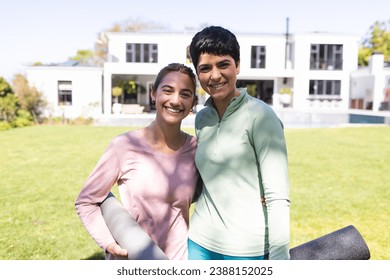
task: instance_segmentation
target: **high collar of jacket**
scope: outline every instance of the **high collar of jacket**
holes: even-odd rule
[[[234,96],[229,102],[229,104],[223,116],[223,118],[225,118],[229,116],[237,110],[241,105],[247,94],[247,92],[246,88],[238,88],[238,90],[240,94],[239,96]],[[216,111],[215,106],[212,97],[210,97],[206,100],[205,105],[206,106],[208,106],[214,108]]]

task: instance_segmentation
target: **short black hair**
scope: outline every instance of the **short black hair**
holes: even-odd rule
[[[199,60],[199,56],[204,53],[215,55],[230,55],[234,60],[237,66],[240,60],[240,47],[236,37],[233,33],[226,29],[222,27],[218,26],[210,26],[205,28],[201,31],[195,34],[191,41],[190,48],[190,55],[194,66],[196,71]]]

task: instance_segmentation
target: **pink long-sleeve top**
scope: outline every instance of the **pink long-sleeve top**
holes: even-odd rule
[[[99,205],[107,196],[113,186],[117,183],[122,204],[152,239],[165,253],[169,259],[187,259],[187,245],[189,218],[189,209],[194,193],[198,174],[194,161],[196,146],[196,141],[195,137],[188,135],[185,144],[173,154],[163,154],[153,149],[145,140],[139,131],[131,131],[113,138],[85,183],[75,203],[77,213],[85,227],[97,244],[105,251],[108,245],[115,242],[102,216]]]

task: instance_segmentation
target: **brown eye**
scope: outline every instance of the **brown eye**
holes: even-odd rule
[[[181,95],[183,98],[191,98],[192,96],[192,92],[182,92]]]
[[[169,87],[162,87],[161,90],[164,94],[170,94],[174,91]]]
[[[222,62],[224,63],[219,64],[219,67],[223,69],[228,68],[230,65],[230,63],[226,62]]]
[[[207,67],[203,66],[204,67],[199,67],[199,72],[208,72],[210,68],[211,67]]]

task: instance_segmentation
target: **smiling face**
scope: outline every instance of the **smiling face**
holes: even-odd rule
[[[195,87],[194,83],[188,75],[177,71],[173,71],[166,74],[162,79],[157,88],[152,91],[151,94],[152,100],[156,101],[156,120],[159,122],[165,122],[168,124],[175,124],[180,125],[182,120],[188,115],[195,104]]]
[[[239,70],[240,66],[238,61],[237,67],[233,58],[229,55],[215,55],[206,53],[202,53],[199,57],[197,69],[198,78],[202,88],[211,96],[216,103],[229,101],[235,95],[237,91],[236,87],[237,75],[239,74]]]

